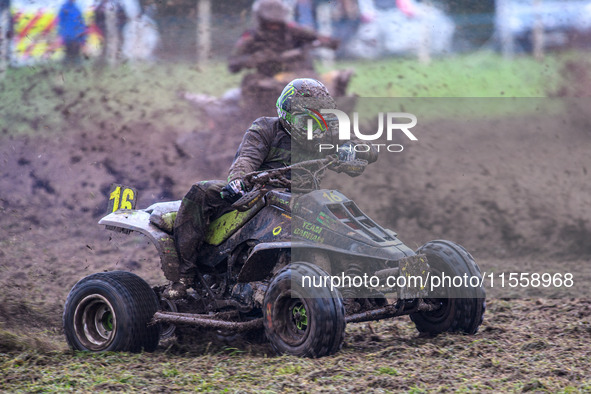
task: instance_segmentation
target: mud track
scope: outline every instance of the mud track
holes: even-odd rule
[[[523,266],[532,271],[541,266],[552,269],[568,264],[588,268],[591,254],[591,122],[585,105],[578,104],[560,115],[543,113],[466,122],[450,120],[421,125],[418,144],[405,146],[404,153],[381,157],[362,178],[330,177],[324,185],[340,189],[380,223],[396,230],[403,241],[415,248],[431,239],[448,238],[465,246],[475,257],[482,269],[514,270]],[[148,120],[120,125],[116,131],[100,126],[78,130],[73,113],[68,116],[73,129],[54,136],[0,136],[0,330],[17,334],[14,341],[3,340],[0,352],[20,350],[19,335],[43,331],[50,332],[47,342],[41,338],[35,346],[47,349],[65,349],[61,337],[61,309],[69,289],[83,276],[104,270],[125,269],[138,274],[154,285],[163,282],[154,248],[142,237],[113,234],[97,226],[97,220],[106,212],[108,187],[115,181],[139,189],[138,207],[145,207],[156,201],[181,199],[194,181],[223,178],[247,125],[238,125],[219,133],[153,130]],[[577,387],[584,384],[589,366],[589,302],[580,299],[556,300],[503,301],[497,298],[490,303],[481,332],[474,338],[443,336],[431,343],[416,338],[407,321],[378,323],[376,336],[368,325],[350,327],[342,360],[357,363],[360,355],[380,352],[393,363],[404,357],[411,359],[416,346],[423,361],[406,361],[398,371],[404,374],[404,368],[425,368],[419,380],[434,389],[448,375],[435,365],[460,356],[452,365],[469,371],[493,389],[508,388],[497,383],[499,375],[535,389],[564,387],[570,381]],[[371,387],[395,390],[412,388],[409,379],[384,372],[387,376],[373,376],[367,382]],[[553,366],[538,370],[525,366],[527,357],[547,357]],[[323,376],[339,374],[338,369],[324,369]],[[265,353],[265,347],[255,351]]]

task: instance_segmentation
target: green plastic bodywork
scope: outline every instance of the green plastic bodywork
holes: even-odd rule
[[[226,213],[213,221],[210,225],[206,234],[205,242],[211,245],[218,246],[226,240],[254,216],[265,204],[262,198],[260,198],[253,207],[243,212],[235,210]]]
[[[205,241],[210,244],[216,246],[220,244],[239,228],[249,217],[249,211],[244,212],[240,212],[236,210],[227,213],[212,222],[206,235]]]

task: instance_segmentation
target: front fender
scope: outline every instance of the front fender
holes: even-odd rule
[[[386,257],[369,254],[352,252],[344,249],[335,247],[330,245],[299,241],[283,241],[279,242],[266,242],[256,245],[250,253],[241,270],[238,277],[238,282],[246,282],[259,281],[264,279],[270,274],[277,263],[280,253],[285,252],[290,252],[293,250],[310,251],[314,250],[331,254],[337,254],[363,258],[368,258],[387,261],[390,260],[397,260],[406,256],[402,253],[396,253],[391,256]],[[323,267],[327,272],[327,269]]]
[[[99,221],[99,225],[105,225],[109,229],[116,231],[121,230],[127,230],[139,232],[147,237],[155,246],[160,256],[162,268],[166,278],[172,281],[179,281],[178,275],[179,259],[174,242],[174,238],[170,235],[159,229],[150,222],[150,213],[143,210],[119,210],[104,217]]]
[[[241,270],[237,278],[238,282],[248,282],[259,281],[265,279],[275,266],[278,261],[280,253],[289,252],[292,247],[292,242],[288,241],[283,241],[281,242],[266,242],[257,244],[250,253]]]

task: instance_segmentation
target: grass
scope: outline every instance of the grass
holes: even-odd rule
[[[164,65],[124,65],[115,69],[107,68],[99,69],[92,66],[75,70],[66,70],[59,66],[48,65],[9,70],[6,79],[0,82],[0,88],[4,92],[0,98],[0,131],[11,134],[59,132],[70,127],[83,128],[90,123],[102,123],[103,128],[117,130],[126,123],[157,120],[156,126],[163,131],[169,128],[192,130],[195,126],[195,110],[178,98],[178,92],[197,91],[208,94],[217,94],[238,84],[240,77],[229,75],[221,64],[211,65],[202,69],[197,66],[185,64]],[[217,76],[226,73],[222,79]]]
[[[578,53],[551,54],[539,62],[528,55],[507,60],[494,52],[483,51],[459,56],[436,58],[429,64],[422,64],[411,58],[395,58],[376,61],[366,61],[346,62],[336,65],[340,68],[353,68],[357,70],[356,75],[352,80],[351,89],[362,97],[510,97],[546,97],[548,93],[555,90],[561,81],[561,67],[564,61],[578,58],[585,55]]]
[[[486,116],[501,117],[553,111],[559,111],[564,107],[556,100],[545,99],[558,89],[563,82],[562,69],[564,62],[586,56],[579,53],[556,54],[548,56],[541,61],[525,56],[506,59],[499,55],[491,52],[479,52],[461,56],[434,59],[431,64],[420,64],[415,59],[397,58],[368,62],[354,62],[338,64],[339,68],[354,68],[357,72],[351,83],[351,90],[360,96],[369,98],[361,102],[357,108],[360,113],[374,114],[378,112],[391,112],[393,108],[402,112],[411,112],[423,120],[436,120],[444,118],[458,118],[467,119]],[[366,118],[374,119],[371,115]]]
[[[588,390],[591,383],[587,373],[590,361],[586,354],[588,344],[580,339],[581,330],[589,331],[589,321],[564,312],[583,303],[576,301],[547,302],[550,309],[531,314],[535,301],[517,300],[511,303],[514,311],[508,311],[503,300],[490,300],[485,321],[478,335],[443,334],[433,338],[419,338],[412,322],[404,318],[348,326],[345,347],[334,356],[317,359],[273,355],[268,346],[239,343],[229,346],[218,343],[201,343],[190,345],[164,347],[153,353],[93,353],[64,350],[40,350],[36,344],[0,354],[0,392],[104,392],[108,391],[143,392],[199,391],[210,392],[289,392],[346,391],[415,392],[452,391],[468,392],[479,391],[527,391],[574,392]],[[524,348],[523,343],[545,341],[553,345],[543,349]],[[578,323],[579,336],[563,328],[565,323]],[[52,340],[63,343],[63,337],[56,333]],[[553,307],[565,309],[552,312]],[[556,322],[550,319],[556,313]]]
[[[9,70],[4,80],[0,81],[0,134],[48,134],[70,128],[85,128],[92,124],[98,124],[107,131],[118,131],[128,123],[148,122],[157,130],[177,129],[190,131],[200,128],[200,113],[178,97],[179,92],[188,91],[220,96],[228,89],[238,86],[242,75],[229,73],[224,63],[215,63],[201,67],[197,65],[156,63],[149,65],[123,65],[117,68],[99,68],[92,64],[77,70],[67,70],[58,65],[42,65]],[[337,62],[335,68],[355,68],[355,75],[348,90],[362,97],[399,98],[397,106],[418,107],[417,112],[441,114],[445,116],[456,116],[453,111],[442,107],[463,107],[465,103],[471,103],[478,108],[466,112],[478,115],[489,113],[505,114],[508,102],[504,100],[474,101],[433,100],[412,101],[418,98],[463,98],[482,97],[486,98],[545,97],[561,83],[560,71],[564,61],[583,55],[577,54],[550,55],[540,62],[528,57],[518,57],[509,61],[494,53],[482,52],[472,54],[434,59],[430,64],[420,64],[415,59],[395,58],[372,61]],[[536,103],[518,110],[531,112],[536,108]],[[370,101],[370,106],[375,107],[375,101]]]
[[[0,391],[49,392],[75,391],[80,392],[110,391],[141,392],[197,391],[214,392],[281,392],[354,391],[415,392],[452,391],[469,392],[487,390],[501,392],[510,390],[529,391],[540,390],[570,392],[587,389],[590,383],[586,375],[589,360],[575,357],[586,346],[574,337],[555,336],[557,350],[547,354],[545,358],[537,358],[520,347],[520,342],[529,336],[544,335],[531,327],[514,326],[513,330],[495,331],[499,324],[491,316],[478,337],[496,336],[498,341],[476,340],[471,336],[446,334],[433,338],[418,338],[411,322],[406,319],[371,323],[372,329],[366,323],[348,326],[347,344],[337,355],[320,359],[305,359],[287,356],[274,356],[262,345],[242,345],[240,354],[232,347],[217,345],[187,353],[165,350],[149,353],[131,354],[127,353],[41,352],[29,349],[16,354],[0,354]],[[490,311],[493,317],[499,313],[493,301]],[[519,301],[519,307],[531,306],[525,301]]]

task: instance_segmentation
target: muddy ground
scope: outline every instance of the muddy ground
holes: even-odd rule
[[[384,155],[360,178],[331,175],[324,186],[339,188],[380,224],[396,229],[403,241],[414,248],[432,239],[447,238],[463,245],[472,253],[484,272],[572,272],[577,286],[551,300],[547,291],[490,288],[491,299],[481,331],[474,337],[444,335],[434,339],[417,338],[408,319],[350,327],[343,353],[319,362],[266,358],[270,350],[264,345],[231,344],[238,368],[262,368],[263,372],[243,387],[304,390],[370,387],[392,390],[473,388],[499,390],[590,389],[591,347],[591,309],[586,292],[591,282],[591,117],[587,100],[561,102],[559,110],[543,110],[508,116],[473,117],[467,120],[430,120],[414,128],[419,142],[400,140],[406,149],[401,153]],[[48,356],[66,367],[71,361],[61,334],[61,309],[69,290],[81,277],[99,271],[121,269],[135,272],[154,285],[163,281],[154,249],[144,238],[107,232],[96,223],[106,211],[109,186],[114,182],[132,186],[139,190],[138,208],[159,201],[180,199],[196,180],[223,178],[240,141],[245,124],[219,132],[153,129],[148,118],[116,125],[105,123],[79,129],[75,114],[68,114],[69,130],[53,136],[0,136],[0,353],[34,352],[33,365]],[[169,353],[159,353],[131,364],[170,362],[190,365],[216,391],[235,379],[222,344],[212,344],[202,356],[177,344]],[[43,375],[22,374],[12,356],[2,355],[1,389],[25,388],[25,382],[43,382]],[[282,372],[268,366],[278,362],[293,368]],[[207,366],[212,360],[222,371],[214,376]],[[132,388],[121,383],[101,389]],[[159,384],[166,384],[166,376],[156,372]],[[283,375],[302,378],[279,383]],[[170,382],[172,389],[186,387],[177,382]],[[86,389],[98,388],[90,382]]]

